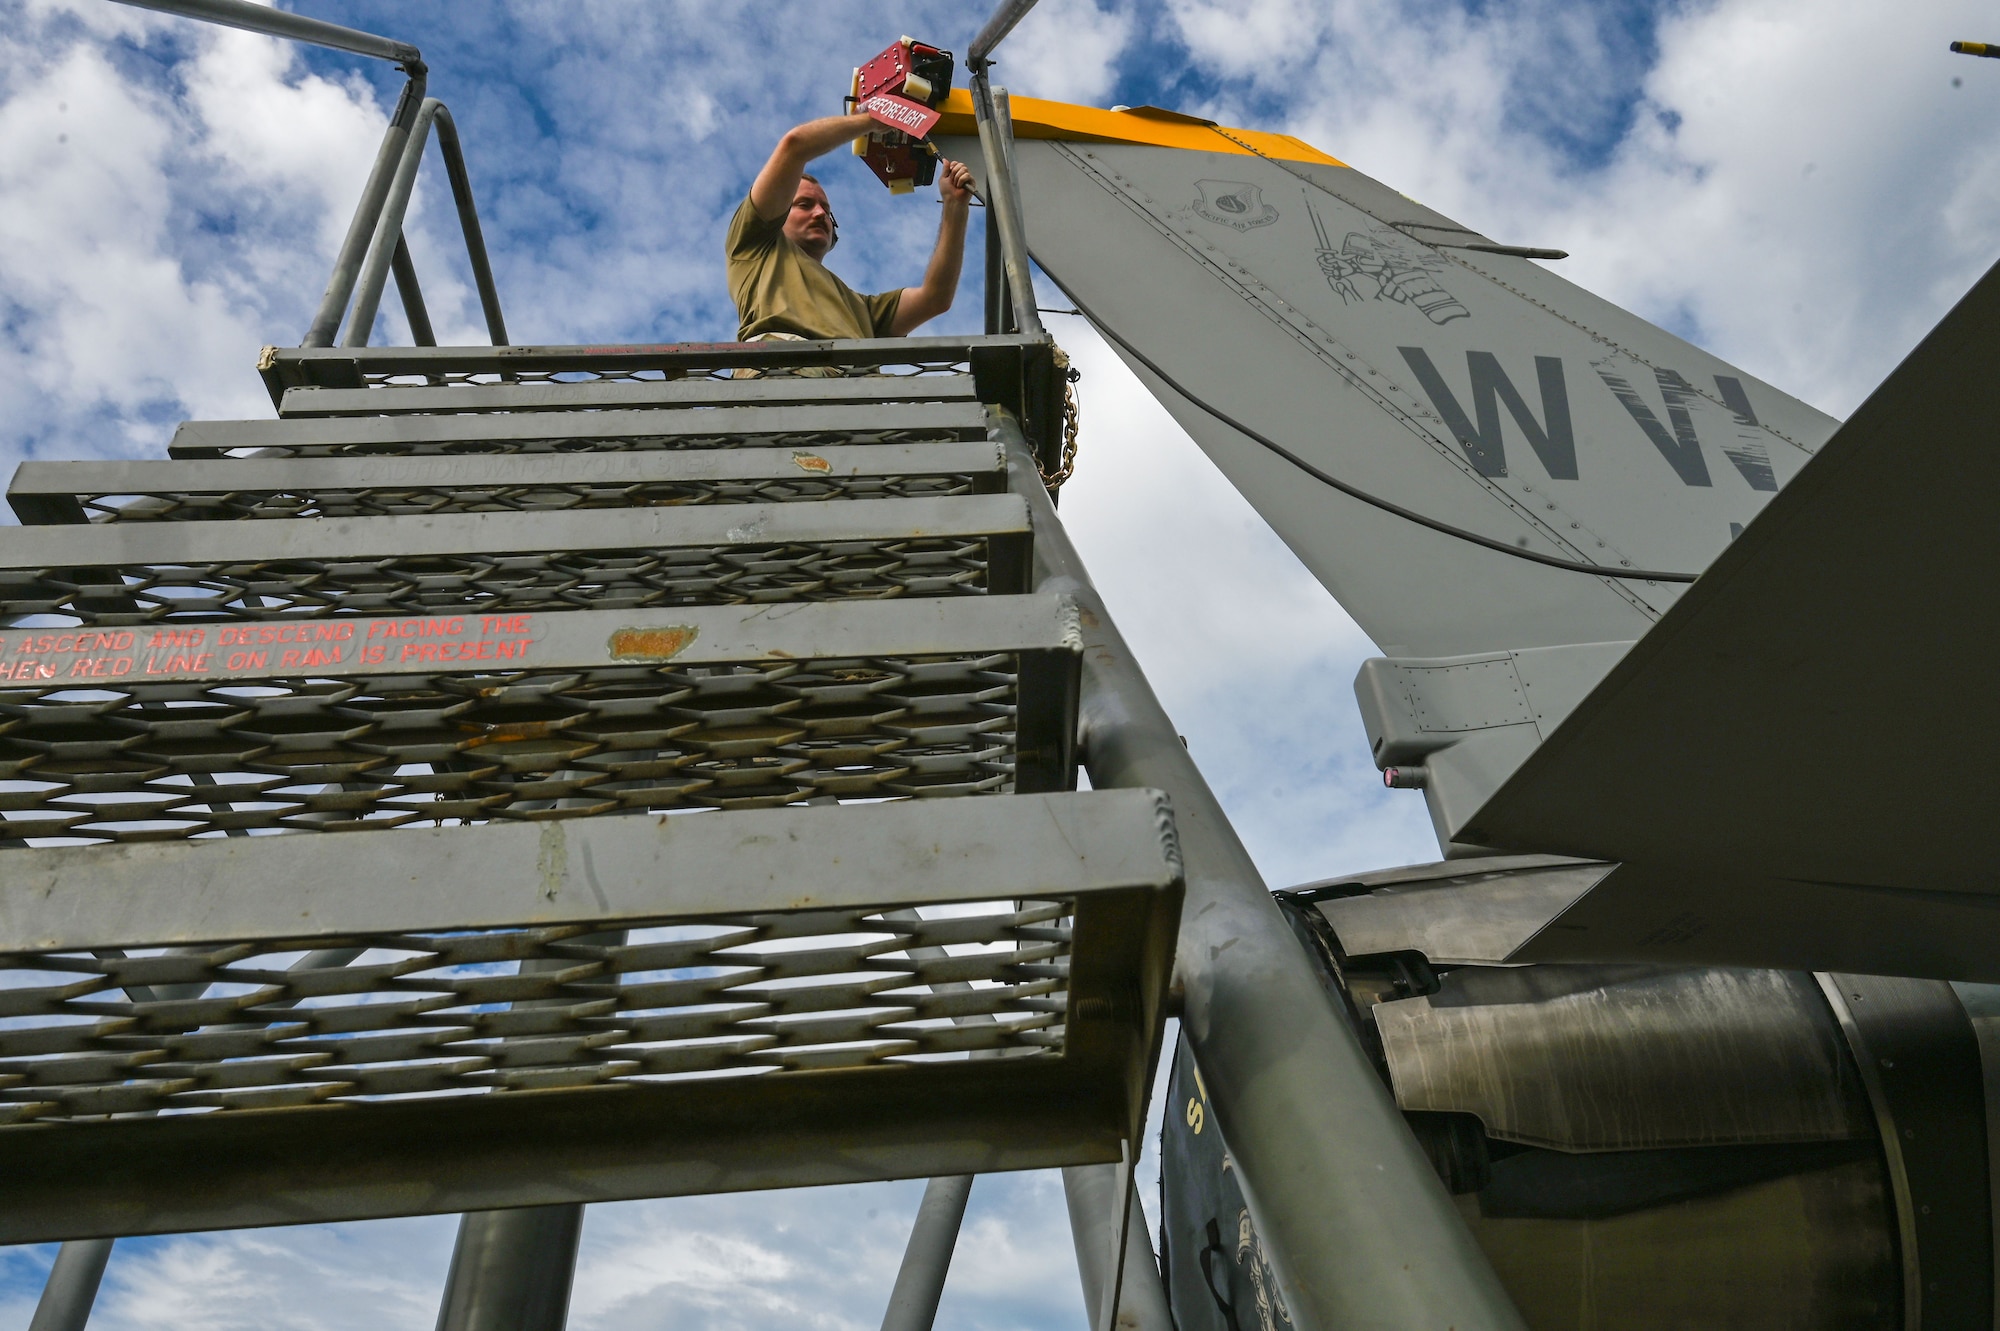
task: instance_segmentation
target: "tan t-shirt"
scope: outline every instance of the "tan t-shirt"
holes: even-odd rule
[[[747,196],[731,221],[726,240],[727,280],[740,317],[739,338],[745,340],[770,332],[788,332],[812,340],[890,337],[902,290],[867,296],[860,295],[783,235],[783,219],[764,221]]]

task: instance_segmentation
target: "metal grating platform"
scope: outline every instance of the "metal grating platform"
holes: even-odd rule
[[[977,404],[946,403],[869,406],[722,406],[698,411],[620,410],[470,415],[416,415],[265,421],[193,421],[182,424],[168,448],[170,457],[190,460],[234,456],[287,457],[494,454],[756,447],[813,450],[834,447],[981,439],[988,433],[984,411]]]
[[[403,516],[451,512],[506,512],[860,499],[931,498],[1001,491],[1007,479],[1001,446],[981,441],[808,449],[741,449],[653,453],[400,456],[323,459],[232,458],[225,461],[129,462],[27,462],[17,469],[7,499],[23,522],[39,524],[96,521],[169,521],[328,517]]]
[[[1053,343],[1042,337],[1003,335],[968,338],[925,337],[831,342],[570,346],[355,348],[266,348],[258,366],[275,407],[294,402],[305,415],[308,396],[287,397],[304,389],[383,393],[384,413],[401,413],[400,403],[419,392],[423,412],[539,410],[551,399],[573,409],[617,407],[639,402],[704,400],[771,405],[858,402],[887,409],[913,401],[964,402],[968,385],[979,403],[1009,411],[1021,424],[1046,473],[1060,466],[1064,399]],[[373,415],[350,396],[340,401],[339,414]],[[438,393],[467,393],[467,408],[453,408]]]
[[[691,925],[672,920],[635,920],[612,942],[586,925],[365,935],[342,938],[336,959],[314,957],[320,939],[266,939],[149,956],[43,953],[0,956],[0,1013],[13,1019],[0,1035],[0,1127],[134,1113],[255,1109],[371,1099],[556,1088],[767,1069],[818,1069],[920,1060],[976,1050],[1060,1055],[1070,935],[1066,902],[1027,902],[1019,910],[903,922],[867,910],[728,916]],[[949,944],[980,944],[978,953],[921,958],[911,952]],[[195,990],[201,997],[162,996],[161,988]]]
[[[964,376],[971,368],[964,343],[953,339],[908,338],[869,343],[787,343],[782,354],[773,354],[773,344],[680,344],[658,347],[548,348],[514,347],[499,361],[481,347],[465,358],[454,348],[417,347],[393,349],[394,361],[379,354],[357,357],[354,349],[276,349],[281,383],[284,369],[302,370],[320,382],[347,380],[352,386],[381,387],[426,385],[455,387],[497,383],[650,382],[751,378]]]
[[[1023,589],[1028,525],[1024,506],[1013,494],[953,498],[632,509],[571,513],[459,514],[260,523],[124,523],[0,530],[0,620],[56,615],[63,624],[114,625],[389,612],[519,612],[584,606],[627,607],[960,595]],[[0,644],[18,658],[26,641],[7,635]]]
[[[728,405],[855,404],[879,405],[908,402],[971,402],[977,400],[973,377],[968,373],[894,376],[786,377],[749,380],[694,378],[586,379],[580,382],[456,383],[448,386],[349,388],[293,387],[282,389],[278,414],[286,418],[641,408],[687,408]]]
[[[1182,884],[1170,814],[1155,792],[1074,793],[1081,640],[1074,602],[1029,591],[1032,525],[1004,444],[1024,403],[1049,400],[1045,345],[1000,339],[817,346],[271,351],[262,368],[291,419],[184,424],[166,462],[30,464],[8,491],[27,527],[0,537],[0,1242],[468,1210],[1117,1160],[1139,1124],[1157,1044]]]
[[[141,841],[268,831],[354,831],[499,818],[538,820],[673,808],[753,809],[803,801],[1057,789],[1069,784],[1077,673],[1075,610],[1059,597],[1025,596],[961,601],[799,606],[777,616],[763,609],[707,608],[651,618],[618,611],[419,618],[352,618],[255,626],[42,634],[62,652],[0,695],[0,845],[44,838]]]
[[[1114,1158],[1143,1087],[1168,973],[1181,878],[1171,821],[1156,792],[1127,791],[479,828],[355,840],[340,858],[300,857],[286,838],[40,851],[0,883],[0,1013],[0,1242],[710,1191]],[[143,892],[105,892],[105,875],[146,886]],[[1030,882],[1038,900],[1006,904],[1005,894]]]

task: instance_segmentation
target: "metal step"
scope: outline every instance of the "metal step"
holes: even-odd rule
[[[1048,342],[1016,335],[965,337],[917,337],[810,342],[711,343],[478,347],[265,348],[257,365],[276,406],[286,389],[300,387],[369,388],[422,385],[456,387],[484,383],[633,382],[731,378],[743,370],[767,377],[839,375],[899,378],[921,375],[971,374],[982,379],[1031,373],[1051,362]]]
[[[904,403],[977,401],[974,380],[968,372],[887,377],[712,379],[464,384],[449,387],[287,388],[278,404],[279,416],[290,419],[376,415],[525,412],[572,410],[794,405],[875,405]]]
[[[546,820],[686,808],[747,809],[803,802],[1062,790],[1073,786],[1079,632],[1071,602],[1039,595],[823,604],[376,618],[9,633],[0,703],[0,845],[159,840],[232,834],[363,831],[495,819]]]
[[[287,838],[40,851],[0,879],[0,1232],[0,1243],[307,1222],[1014,1169],[1114,1160],[1141,1112],[1170,969],[1182,876],[1170,819],[1156,791],[1122,791],[427,831],[343,842],[340,856],[305,855]]]
[[[886,390],[865,400],[885,404],[896,402],[911,379],[936,378],[949,382],[955,395],[969,375],[978,401],[1007,410],[1020,421],[1045,473],[1061,464],[1065,388],[1052,343],[1040,337],[1003,335],[965,338],[928,337],[824,342],[786,342],[620,346],[340,348],[265,348],[258,365],[275,407],[294,389],[333,389],[399,393],[410,388],[484,394],[491,390],[564,385],[589,391],[619,385],[720,384],[750,400],[771,401],[760,386],[784,379],[824,383],[847,378]],[[739,371],[761,377],[738,380]]]
[[[1003,447],[989,441],[794,449],[749,448],[600,454],[544,453],[518,455],[468,454],[443,457],[235,458],[214,461],[26,462],[18,468],[6,496],[21,521],[30,524],[256,518],[387,516],[480,511],[527,511],[880,498],[931,498],[1005,490],[1006,466]]]
[[[0,623],[19,623],[23,616],[60,616],[76,625],[161,624],[213,620],[267,620],[354,613],[517,612],[596,606],[601,608],[1006,593],[1026,589],[1029,522],[1019,495],[997,494],[941,498],[856,500],[837,504],[770,504],[217,523],[112,523],[0,529]]]
[[[687,411],[629,410],[493,415],[425,415],[268,421],[190,421],[179,426],[167,452],[175,459],[223,458],[238,455],[309,457],[387,454],[495,454],[638,449],[691,449],[753,446],[799,448],[985,439],[989,430],[984,408],[978,403],[905,403],[870,406],[742,406]]]
[[[1113,1161],[1138,1130],[1159,1033],[1182,884],[1170,817],[1154,791],[1074,794],[1082,637],[1073,601],[1030,591],[1032,524],[995,430],[1048,396],[1047,347],[1007,338],[840,345],[840,380],[804,374],[825,347],[450,349],[268,353],[273,392],[378,397],[393,411],[183,425],[169,462],[31,464],[9,493],[29,527],[0,533],[0,1086],[0,1242],[444,1212]]]

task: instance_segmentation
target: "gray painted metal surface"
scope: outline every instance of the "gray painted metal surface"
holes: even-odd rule
[[[574,1204],[469,1213],[461,1219],[436,1331],[560,1331],[565,1326],[584,1209]]]
[[[241,0],[119,0],[123,3],[265,34],[279,36],[398,63],[421,63],[421,52],[413,45],[358,30]]]
[[[36,1127],[0,1127],[0,1165],[11,1187],[3,1241],[448,1211],[1047,1166],[1106,1158],[1142,1110],[1168,976],[1180,874],[1171,820],[1153,792],[1026,797],[989,819],[967,802],[725,814],[711,819],[627,818],[529,831],[528,850],[505,827],[444,829],[457,836],[367,863],[366,846],[307,868],[278,837],[134,848],[84,863],[59,850],[32,859],[90,870],[41,899],[67,902],[75,934],[180,936],[190,918],[225,936],[278,924],[285,934],[151,957],[66,957],[61,970],[98,969],[105,984],[191,980],[228,985],[215,1000],[154,1000],[132,1007],[155,1052],[126,1042],[139,1078],[87,1050],[100,1033],[65,1022],[8,1028],[0,1052],[34,1076],[0,1098],[30,1118],[112,1114],[54,1138]],[[385,964],[258,972],[257,956],[304,950],[329,933],[391,955]],[[897,923],[885,911],[1027,895],[1022,908]],[[100,916],[102,873],[145,884],[141,919]],[[615,925],[671,930],[613,946],[581,938]],[[37,928],[14,910],[33,890],[7,879],[8,927]],[[995,941],[1003,947],[925,959],[910,950]],[[979,1048],[1018,1048],[1020,1056],[978,1060],[924,1057]],[[44,949],[7,958],[14,971],[59,961]],[[222,1080],[207,1061],[242,1057],[263,1050]],[[297,888],[290,911],[269,887],[275,874]],[[406,891],[371,895],[361,885],[394,877]],[[1003,984],[940,992],[940,983],[990,978]],[[520,958],[520,976],[475,963]],[[211,1113],[152,1116],[177,1103]],[[443,922],[414,932],[403,925],[426,914]],[[206,911],[173,886],[212,896]],[[486,932],[491,913],[523,918]],[[691,980],[649,978],[691,967]]]
[[[93,568],[71,564],[0,570],[7,614],[14,624],[71,624],[96,628],[180,625],[134,638],[25,633],[0,640],[0,666],[9,680],[54,679],[49,649],[59,654],[202,645],[264,645],[348,637],[346,631],[297,629],[307,638],[228,634],[204,640],[202,623],[295,620],[362,614],[476,615],[488,630],[494,617],[568,610],[579,605],[637,610],[708,604],[760,604],[974,596],[1018,591],[1023,574],[1026,532],[860,535],[790,542],[749,540],[692,547],[645,541],[622,547],[566,547],[558,534],[538,550],[402,549],[347,556],[312,550],[264,558],[119,563]],[[481,519],[498,526],[559,516],[580,523],[593,516],[658,514],[660,509],[439,515],[428,522]],[[298,524],[135,523],[37,529],[54,532],[165,531],[202,524],[239,529]],[[800,504],[703,506],[703,512],[851,507],[883,501],[859,500],[834,506]],[[392,517],[325,520],[331,526],[427,521]],[[447,617],[444,636],[457,636],[471,620]],[[62,657],[73,679],[96,673]],[[755,527],[732,528],[754,538]]]
[[[354,298],[347,314],[343,346],[365,346],[369,341],[396,248],[402,243],[404,219],[433,122],[445,106],[438,98],[426,97],[418,107],[375,221],[372,239],[358,274]]]
[[[1029,246],[1046,273],[1096,319],[1140,347],[1191,390],[1359,487],[1452,524],[1537,552],[1614,566],[1700,571],[1832,431],[1828,418],[1524,260],[1442,243],[1451,224],[1349,169],[1240,155],[1219,136],[1216,154],[1137,146],[1022,140],[1017,147],[1022,193],[1030,203]],[[1374,639],[1395,656],[1437,657],[1498,649],[1634,639],[1676,598],[1679,589],[1550,570],[1429,531],[1336,494],[1197,410],[1149,371],[1134,369]]]
[[[2,659],[12,719],[0,753],[7,789],[0,830],[16,847],[40,839],[129,842],[224,833],[371,831],[454,820],[575,818],[644,810],[763,808],[809,800],[937,797],[1068,788],[1072,784],[1078,641],[1074,610],[1055,597],[1003,596],[844,603],[859,613],[806,613],[779,606],[477,614],[87,630],[21,636],[52,651]],[[79,701],[78,680],[99,686]]]
[[[275,406],[288,390],[299,388],[392,389],[421,384],[452,389],[555,382],[645,382],[699,380],[737,382],[739,374],[761,379],[818,376],[830,367],[852,377],[973,379],[980,401],[1016,412],[1046,468],[1060,464],[1064,397],[1049,339],[1014,334],[959,338],[902,338],[804,343],[750,343],[583,346],[513,346],[501,348],[265,348],[257,364]]]
[[[1027,534],[1027,518],[1021,501],[1007,494],[904,500],[863,500],[831,505],[764,504],[595,511],[354,518],[314,522],[242,523],[118,523],[0,530],[0,569],[153,565],[189,567],[302,559],[337,561],[385,556],[464,555],[471,553],[743,546]]]
[[[832,443],[842,433],[878,436],[904,432],[942,438],[977,439],[986,432],[983,411],[971,404],[894,404],[877,406],[813,406],[719,407],[706,411],[609,410],[567,414],[409,416],[263,421],[191,421],[180,426],[169,448],[174,457],[215,456],[232,449],[366,449],[383,453],[405,445],[479,445],[483,451],[502,451],[501,445],[581,441],[661,441],[659,446],[688,446],[702,440],[748,442],[761,436],[811,435]]]
[[[893,377],[846,377],[830,379],[775,378],[733,381],[697,379],[464,385],[452,387],[332,388],[293,388],[285,390],[278,409],[282,417],[296,419],[330,416],[365,416],[422,413],[542,411],[619,408],[667,408],[733,405],[856,404],[875,406],[906,402],[973,401],[977,397],[970,374]]]
[[[1953,987],[1937,981],[1823,972],[1817,979],[1852,1051],[1879,1128],[1896,1207],[1902,1261],[1906,1328],[1980,1326],[1992,1316],[1996,1288],[1987,1148],[1989,1113],[1978,1037]]]
[[[983,162],[988,163],[984,180],[989,201],[988,224],[998,227],[1002,263],[1014,323],[1027,337],[1044,337],[1034,293],[1018,179],[1013,163],[1013,135],[1006,90],[992,88],[983,68],[976,73],[971,85]]]
[[[392,272],[410,329],[412,340],[416,345],[436,345],[437,341],[415,268],[405,237],[399,236],[392,253]]]
[[[835,366],[850,374],[883,367],[897,373],[947,374],[980,369],[992,358],[1034,358],[1037,340],[1013,334],[970,337],[924,336],[813,342],[550,345],[517,344],[504,348],[459,347],[397,348],[269,347],[259,365],[275,404],[286,388],[310,386],[342,388],[387,387],[428,382],[456,386],[476,382],[548,382],[553,374],[586,375],[608,379],[686,375],[731,378],[737,368],[781,375],[805,366]]]
[[[1719,869],[1683,870],[1679,867],[1624,863],[1506,958],[1511,965],[1589,960],[1641,964],[1767,966],[1797,969],[1836,965],[1872,973],[2000,983],[2000,916],[1988,894],[1968,891],[1888,890],[1867,884],[1778,879]]]
[[[974,1179],[963,1175],[931,1179],[927,1184],[882,1322],[882,1331],[928,1331],[933,1326]]]
[[[1868,1108],[1842,1067],[1821,996],[1808,976],[1797,972],[1730,970],[1645,972],[1593,967],[1523,970],[1476,967],[1451,971],[1438,994],[1378,1003],[1373,1009],[1400,1106],[1408,1111],[1473,1113],[1491,1137],[1566,1151],[1606,1151],[1731,1144],[1850,1140],[1874,1135]]]
[[[1354,687],[1372,756],[1380,769],[1395,770],[1397,782],[1421,786],[1440,846],[1451,849],[1460,829],[1502,783],[1589,693],[1632,644],[1622,642],[1573,644],[1447,658],[1370,660],[1363,663]]]
[[[1125,1187],[1120,1167],[1115,1165],[1070,1166],[1063,1171],[1064,1190],[1087,1315],[1092,1328],[1101,1325],[1105,1296],[1110,1281],[1113,1245],[1122,1239],[1125,1245],[1114,1326],[1119,1331],[1174,1331],[1175,1326],[1164,1292],[1146,1218],[1135,1192]],[[1123,1224],[1116,1223],[1121,1201],[1127,1211]]]
[[[778,1116],[734,1077],[721,1090],[611,1089],[537,1097],[531,1102],[440,1108],[412,1103],[358,1119],[341,1106],[257,1116],[240,1124],[159,1120],[94,1130],[88,1154],[71,1138],[59,1153],[5,1151],[15,1201],[0,1230],[8,1243],[41,1242],[84,1233],[165,1233],[868,1182],[950,1174],[1050,1168],[1116,1156],[1125,1104],[1104,1104],[1094,1089],[1110,1081],[1101,1071],[1038,1058],[954,1064],[920,1074],[864,1069],[829,1072],[797,1087]],[[680,1141],[661,1141],[661,1124],[673,1124]]]
[[[84,1331],[115,1242],[111,1237],[66,1241],[58,1251],[27,1331]]]
[[[447,109],[441,108],[435,120],[439,146],[453,197],[490,340],[495,346],[506,345],[508,337],[490,262],[479,221],[462,147],[454,121]]]
[[[1416,951],[1434,965],[1500,964],[1559,913],[1610,872],[1613,866],[1548,857],[1484,857],[1367,875],[1340,883],[1356,895],[1322,895],[1328,888],[1295,889],[1293,894],[1307,899],[1326,918],[1349,956]]]
[[[969,1175],[930,1179],[916,1217],[883,1320],[884,1328],[902,1328],[906,1331],[927,1331],[935,1318],[974,1178]],[[931,986],[935,994],[969,995],[972,986],[962,981],[945,981]],[[910,948],[908,956],[926,960],[942,960],[947,954],[941,947]],[[959,1022],[977,1024],[994,1020],[989,1014],[974,1012],[954,1018]],[[918,919],[915,911],[890,912],[884,917],[902,924]],[[973,1056],[998,1056],[1002,1050],[984,1050]],[[961,997],[960,1002],[977,1001]]]
[[[683,666],[774,660],[797,661],[1046,650],[1073,653],[1079,641],[1074,608],[1064,597],[1053,594],[1017,597],[916,598],[849,604],[818,602],[784,606],[682,606],[667,610],[579,610],[548,614],[409,618],[341,617],[312,630],[269,637],[261,629],[243,628],[243,647],[367,643],[373,638],[398,644],[382,655],[343,658],[375,675],[490,669],[494,662],[539,669],[676,663]],[[220,653],[237,642],[203,636],[213,625],[186,628],[191,636],[149,646],[136,631],[130,643],[114,645],[128,635],[41,635],[55,639],[109,637],[113,643],[84,642],[55,652],[90,660],[107,659],[104,678],[134,674],[164,681],[278,678],[301,669],[328,673],[341,659],[285,660],[281,653]],[[96,678],[100,672],[71,668],[42,675],[14,672],[22,680]],[[502,642],[517,644],[514,650],[486,649]]]
[[[984,65],[995,48],[1032,8],[1037,0],[1002,0],[967,50],[967,63],[976,68]]]
[[[2000,547],[1984,498],[2000,481],[1981,379],[2000,345],[2000,270],[1988,274],[1865,403],[1767,512],[1480,810],[1460,836],[1489,844],[1599,856],[1646,868],[1654,891],[1676,876],[1783,880],[1793,902],[1799,885],[1826,884],[1828,910],[1853,887],[1908,894],[1991,893],[2000,840],[2000,767],[1977,761],[1955,766],[1948,782],[1912,779],[1910,759],[1948,731],[1954,752],[1983,753],[2000,744],[2000,714],[1985,706],[1953,711],[1950,700],[1985,697],[1991,686],[1990,646],[2000,639],[2000,606],[1984,583]],[[1690,928],[1712,935],[1699,897],[1679,897]],[[1620,872],[1599,891],[1628,900],[1643,879]],[[1606,931],[1611,904],[1592,893],[1592,930]],[[1949,955],[1953,938],[1922,939]]]
[[[1994,851],[1990,764],[1953,777],[1948,792],[1904,775],[1928,725],[1907,701],[1911,649],[1922,643],[1927,697],[1979,697],[1992,602],[1966,581],[2000,554],[1976,496],[1992,489],[1977,383],[2000,335],[2000,278],[1987,277],[1845,427],[1521,258],[1466,248],[1486,240],[1344,168],[1232,154],[1036,140],[1018,145],[1035,255],[1084,310],[1162,365],[1190,395],[1217,403],[1346,481],[1455,526],[1535,552],[1617,566],[1709,572],[1695,590],[1544,569],[1403,521],[1313,485],[1294,467],[1204,414],[1157,373],[1134,367],[1372,636],[1409,668],[1505,649],[1642,641],[1541,748],[1482,727],[1442,749],[1426,785],[1443,845],[1568,853],[1626,863],[1513,960],[1609,959],[1826,966],[1993,979],[1993,925],[1936,894],[1988,891]],[[1953,739],[1981,752],[1999,738],[1956,723]]]
[[[925,481],[939,494],[1000,487],[1004,481],[1004,454],[996,443],[972,441],[773,449],[747,448],[576,454],[381,456],[113,462],[26,462],[17,469],[6,495],[22,522],[121,521],[229,517],[374,516],[454,510],[637,506],[922,494]]]
[[[412,69],[392,114],[322,296],[302,345],[315,348],[331,346],[346,312],[391,181],[425,93],[427,79],[421,64]],[[275,349],[267,349],[259,363],[260,368]]]
[[[496,346],[506,344],[506,332],[456,127],[448,109],[437,98],[426,98],[420,105],[383,199],[370,247],[361,267],[343,346],[367,346],[391,265],[410,263],[402,231],[404,219],[431,130],[435,125],[468,255],[492,341]],[[414,272],[396,274],[408,300],[415,291]],[[416,336],[417,343],[435,343],[429,336]],[[413,334],[418,322],[412,319]]]
[[[336,857],[278,837],[44,850],[14,859],[0,893],[0,951],[15,953],[131,946],[164,947],[283,936],[298,941],[422,929],[583,924],[604,928],[650,917],[726,916],[753,909],[842,911],[914,901],[935,904],[993,901],[1028,889],[1062,897],[1120,886],[1167,890],[1177,872],[1172,826],[1150,793],[1106,791],[829,808],[774,809],[667,818],[615,817],[581,822],[438,828],[343,841]],[[109,894],[96,888],[106,878],[147,884],[143,892]],[[192,978],[207,971],[192,961],[173,963]],[[283,894],[269,889],[281,877],[290,881]]]
[[[1196,1051],[1222,1129],[1293,1318],[1299,1328],[1435,1326],[1511,1328],[1523,1325],[1341,1013],[1336,1009],[1105,609],[1037,478],[1018,432],[1008,431],[1020,460],[1013,474],[1035,513],[1038,586],[1076,596],[1084,617],[1084,756],[1094,789],[1159,785],[1173,796],[1187,868],[1187,901],[1177,953],[1183,1029]],[[1326,1151],[1321,1124],[1341,1124],[1342,1150]]]

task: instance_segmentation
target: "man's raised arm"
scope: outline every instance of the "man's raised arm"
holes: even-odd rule
[[[867,133],[876,122],[864,112],[813,120],[787,131],[754,181],[750,191],[750,198],[757,214],[767,222],[779,220],[787,214],[797,193],[800,179],[808,162]]]
[[[953,303],[960,277],[972,183],[971,173],[963,164],[943,158],[939,164],[938,187],[943,207],[938,236],[921,286],[903,289],[891,329],[896,336],[906,335],[921,324],[947,311]]]

